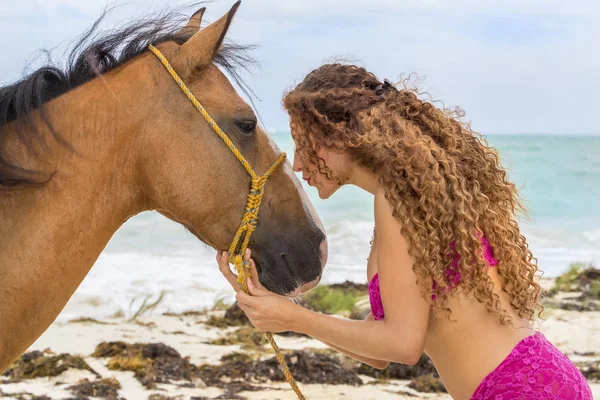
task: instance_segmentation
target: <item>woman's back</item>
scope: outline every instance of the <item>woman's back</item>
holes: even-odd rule
[[[500,298],[501,308],[507,311],[513,321],[513,325],[501,323],[498,315],[489,312],[484,305],[471,296],[467,295],[459,288],[456,294],[448,297],[447,307],[452,311],[450,319],[442,313],[431,313],[426,337],[425,352],[429,355],[449,392],[455,399],[469,399],[482,380],[499,365],[519,342],[534,333],[528,321],[519,317],[511,305],[507,294],[501,291],[501,282],[496,268],[488,268],[487,272],[494,283],[494,291]]]

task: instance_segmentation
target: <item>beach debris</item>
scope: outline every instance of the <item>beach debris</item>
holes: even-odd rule
[[[138,343],[130,344],[122,342],[102,342],[96,349],[92,357],[109,357],[108,369],[133,371],[136,378],[147,388],[155,389],[159,383],[170,383],[174,381],[188,381],[196,387],[212,386],[221,388],[226,391],[224,398],[230,398],[240,391],[254,391],[264,389],[257,385],[275,381],[286,381],[275,356],[265,360],[256,360],[244,353],[233,353],[223,357],[221,365],[203,365],[198,367],[190,363],[188,358],[182,358],[177,351],[161,343],[142,344]],[[344,366],[341,357],[329,355],[327,351],[309,350],[286,353],[285,358],[297,381],[305,383],[338,384],[359,385],[363,383],[358,376],[355,369]]]
[[[152,296],[150,295],[145,296],[141,303],[134,312],[134,304],[138,298],[136,297],[132,299],[129,305],[130,314],[131,316],[128,320],[128,322],[132,322],[136,321],[139,317],[143,316],[151,312],[155,309],[161,304],[165,297],[166,293],[165,291],[161,291],[159,295],[155,301],[150,301]]]
[[[425,354],[423,354],[415,365],[408,365],[396,363],[390,363],[386,369],[382,370],[377,369],[365,364],[360,365],[357,370],[358,374],[365,375],[378,379],[386,379],[409,380],[414,378],[431,374],[438,375],[430,358]]]
[[[83,398],[90,396],[102,398],[110,400],[118,400],[118,392],[121,388],[120,382],[112,377],[111,378],[107,378],[90,381],[87,379],[83,379],[76,384],[67,388],[78,398]]]
[[[161,315],[167,316],[176,317],[197,317],[206,315],[206,311],[200,310],[190,310],[179,313],[173,312],[165,312]]]
[[[88,317],[81,317],[69,321],[69,323],[87,323],[92,324],[107,325],[111,325],[111,323],[109,322],[100,321],[96,319]]]
[[[600,296],[600,269],[595,268],[592,264],[572,263],[568,271],[556,278],[554,285],[551,290],[551,292],[590,292],[589,294],[593,296]]]
[[[3,376],[9,377],[13,382],[18,380],[38,378],[39,377],[52,377],[60,375],[65,371],[71,368],[89,371],[98,377],[101,376],[91,368],[81,357],[69,355],[65,353],[57,355],[51,354],[47,352],[36,351],[32,351],[23,354],[4,372]]]
[[[180,330],[175,330],[177,331],[161,331],[165,334],[172,335],[187,335],[189,334],[184,331]]]
[[[219,399],[228,400],[247,400],[247,398],[228,391],[225,392],[225,393],[217,397],[194,396],[190,397],[190,400],[221,400]]]
[[[432,374],[427,374],[429,375],[424,375],[413,378],[407,386],[411,388],[420,392],[432,392],[439,393],[448,392],[439,377],[437,377]]]
[[[446,390],[430,358],[424,353],[415,365],[408,365],[396,363],[390,363],[386,369],[380,370],[362,363],[357,369],[358,375],[366,375],[378,379],[378,383],[389,379],[406,380],[411,380],[410,387],[418,391],[427,392],[445,392]]]
[[[246,354],[240,353],[231,353],[221,358],[222,364],[218,366],[212,365],[203,365],[199,367],[199,375],[208,386],[214,386],[226,389],[231,395],[246,390],[261,390],[254,385],[274,381],[283,382],[285,378],[275,357],[264,360],[254,360]],[[286,352],[284,356],[296,380],[303,383],[330,384],[344,384],[356,386],[363,384],[354,369],[342,366],[341,357],[331,355],[326,352],[315,350],[298,351]]]
[[[125,312],[122,310],[124,309],[119,309],[112,314],[107,317],[113,319],[118,319],[125,318]]]
[[[565,298],[560,302],[558,307],[564,310],[581,312],[588,311],[600,311],[600,300],[588,299],[581,300],[578,298]]]
[[[206,323],[207,325],[220,328],[237,327],[247,325],[251,325],[249,320],[243,311],[239,307],[236,303],[227,309],[222,317],[221,316],[211,315]]]
[[[593,357],[599,355],[600,355],[600,353],[598,353],[594,351],[585,351],[581,352],[577,351],[574,351],[574,355],[585,357]]]
[[[93,357],[110,357],[108,368],[112,370],[133,371],[136,379],[149,389],[155,389],[158,383],[170,383],[174,381],[190,381],[197,376],[197,367],[189,362],[189,357],[184,358],[174,349],[161,343],[138,343],[130,344],[122,342],[103,342],[96,347]]]
[[[229,332],[226,336],[218,338],[209,342],[209,344],[220,345],[233,345],[240,344],[244,348],[252,348],[264,346],[267,342],[266,336],[262,333],[257,331],[251,326],[244,326],[232,332]]]
[[[51,398],[45,395],[35,395],[27,392],[13,393],[3,393],[0,389],[0,397],[8,397],[13,398],[17,400],[52,400]],[[80,399],[66,399],[69,400],[82,400]]]
[[[162,394],[155,393],[148,396],[147,400],[180,400],[184,397],[180,395],[178,396],[166,396]]]
[[[584,377],[590,382],[600,382],[600,360],[593,360],[595,361],[578,362],[576,364],[578,368]]]
[[[551,308],[557,308],[574,311],[600,311],[600,270],[589,264],[573,263],[567,272],[557,278],[553,286],[544,300],[544,306]],[[570,292],[574,295],[569,296]]]

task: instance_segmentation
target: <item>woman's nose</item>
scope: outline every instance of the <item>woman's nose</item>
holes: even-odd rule
[[[301,172],[303,168],[303,163],[301,158],[298,154],[297,152],[294,153],[293,166],[293,170],[296,172]]]

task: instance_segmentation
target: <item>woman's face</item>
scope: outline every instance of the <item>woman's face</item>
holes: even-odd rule
[[[302,178],[311,186],[317,188],[320,199],[326,199],[336,192],[338,188],[350,178],[351,172],[351,163],[347,154],[341,151],[332,149],[320,148],[317,153],[317,156],[324,160],[327,167],[332,173],[333,177],[329,178],[324,174],[319,171],[317,165],[310,164],[308,160],[304,160],[300,153],[296,150],[294,154],[293,167],[294,171],[302,174]],[[298,144],[296,144],[296,149],[298,148]]]

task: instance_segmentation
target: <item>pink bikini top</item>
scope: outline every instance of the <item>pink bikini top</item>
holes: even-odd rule
[[[368,284],[368,290],[372,315],[375,320],[379,320],[383,319],[385,315],[380,294],[379,279],[377,272],[372,278]],[[446,270],[446,274],[451,286],[455,286],[459,284],[461,279],[461,273],[456,269],[461,255],[454,253],[456,254],[451,266]],[[484,256],[490,267],[498,265],[498,260],[495,259],[493,255],[493,251],[486,237],[484,235],[481,239],[484,251]],[[432,288],[435,291],[438,282],[433,281]],[[432,300],[436,299],[435,292],[432,296]],[[454,242],[450,246],[454,251]]]

